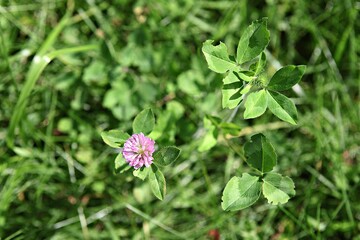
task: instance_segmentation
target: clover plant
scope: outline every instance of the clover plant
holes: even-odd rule
[[[244,119],[251,119],[259,117],[264,114],[267,108],[278,118],[296,126],[297,118],[297,112],[295,104],[287,97],[280,92],[290,89],[300,81],[305,71],[306,66],[286,66],[280,69],[269,79],[266,73],[266,55],[264,51],[270,40],[270,34],[267,28],[267,19],[263,18],[252,23],[244,32],[239,41],[235,57],[229,56],[227,46],[221,42],[217,45],[213,45],[214,40],[208,40],[203,43],[202,51],[206,59],[209,68],[216,73],[225,74],[222,89],[222,108],[236,109],[243,101],[245,109],[243,115]],[[247,164],[255,171],[251,174],[245,173],[240,176],[233,176],[224,188],[222,199],[222,209],[232,211],[239,210],[249,207],[257,201],[262,193],[269,203],[276,205],[286,203],[295,193],[295,186],[291,178],[272,172],[277,162],[277,155],[274,148],[265,135],[260,133],[252,136],[250,141],[243,146]],[[213,121],[213,126],[207,116],[204,120],[208,131],[204,141],[212,144],[207,148],[202,146],[199,150],[209,149],[216,144],[215,126],[225,125],[219,120]],[[233,130],[237,128],[230,126]]]

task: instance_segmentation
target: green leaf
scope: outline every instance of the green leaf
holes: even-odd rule
[[[174,146],[167,146],[169,147],[164,147],[155,152],[154,156],[154,163],[157,165],[162,166],[166,166],[176,161],[180,154],[181,150],[178,148]]]
[[[256,134],[251,137],[251,140],[244,145],[244,149],[245,155],[247,159],[246,161],[250,167],[252,167],[262,172],[262,173],[271,171],[276,164],[277,160],[277,156],[273,147],[266,137],[262,134]]]
[[[119,148],[130,136],[130,135],[120,130],[111,130],[109,131],[105,131],[101,133],[101,136],[104,142],[111,147],[115,148]]]
[[[135,118],[132,125],[133,127],[133,132],[136,133],[141,133],[141,132],[146,135],[148,135],[153,129],[155,124],[155,120],[154,115],[152,109],[148,108],[149,109],[145,109],[138,114]]]
[[[279,93],[271,91],[267,91],[268,101],[268,106],[271,112],[276,116],[282,120],[290,123],[294,125],[296,125],[297,117],[297,112],[295,104],[289,99],[285,96]]]
[[[256,57],[265,49],[269,42],[270,38],[270,34],[267,28],[267,20],[268,19],[265,18],[255,21],[246,29],[239,42],[237,50],[237,63],[241,64],[249,61]]]
[[[267,95],[264,89],[261,90],[256,92],[254,92],[250,93],[247,98],[245,103],[245,107],[244,118],[246,119],[255,118],[261,116],[265,111],[267,107]]]
[[[296,66],[292,65],[281,68],[277,71],[273,76],[269,82],[268,86],[268,89],[276,91],[281,91],[289,89],[301,80],[302,77],[305,72],[306,68],[306,66],[302,65]]]
[[[115,172],[116,174],[125,172],[126,171],[130,169],[131,167],[125,160],[122,155],[122,153],[119,153],[116,158],[115,161]]]
[[[253,71],[255,76],[259,75],[264,69],[266,65],[266,54],[263,52],[262,52],[258,61],[250,66],[250,70],[252,70]]]
[[[227,48],[225,44],[221,42],[220,43],[220,44],[216,46],[212,46],[213,40],[208,40],[203,43],[202,51],[205,56],[207,62],[210,69],[218,73],[224,73],[228,71],[228,70],[235,71],[238,69],[237,65],[234,61],[230,60],[228,53]]]
[[[222,199],[222,206],[223,210],[228,211],[234,211],[243,209],[248,207],[255,203],[258,199],[260,195],[261,189],[261,184],[259,181],[259,177],[250,175],[246,173],[244,173],[241,178],[236,176],[230,179],[225,188],[223,192]]]
[[[158,199],[163,200],[165,196],[166,192],[166,182],[164,176],[160,170],[153,164],[152,166],[151,164],[151,171],[149,172],[149,176],[150,186],[153,193]]]
[[[274,205],[286,203],[290,198],[291,197],[295,195],[295,186],[291,178],[287,177],[284,177],[279,174],[275,173],[268,173],[263,179],[263,193],[268,202]]]
[[[236,76],[234,72],[230,72],[223,80],[222,95],[222,107],[225,108],[233,109],[234,108],[240,103],[243,98],[241,94],[240,93],[240,88],[242,87],[242,83],[238,77]]]
[[[210,120],[206,117],[204,117],[204,127],[206,131],[206,133],[202,140],[202,141],[198,149],[200,152],[204,152],[209,150],[217,144],[217,140],[218,132],[216,128],[216,126],[214,126],[211,120]]]
[[[136,177],[141,178],[139,179],[144,180],[148,175],[150,171],[151,173],[150,169],[152,168],[148,167],[144,167],[137,169],[133,171],[133,175]]]

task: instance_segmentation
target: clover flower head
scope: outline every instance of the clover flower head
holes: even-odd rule
[[[145,165],[147,167],[149,167],[152,163],[153,159],[152,155],[155,150],[155,141],[148,137],[144,136],[143,132],[138,134],[133,134],[125,143],[123,149],[122,154],[124,158],[129,164],[131,166],[135,168],[136,169],[140,168]]]

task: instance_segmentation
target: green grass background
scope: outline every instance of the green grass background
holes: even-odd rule
[[[208,235],[218,230],[222,239],[360,239],[360,95],[360,39],[359,2],[350,0],[312,1],[283,0],[251,1],[146,0],[81,1],[49,0],[39,1],[0,1],[0,239],[217,239]],[[202,43],[208,39],[225,42],[233,55],[242,32],[252,21],[267,16],[271,39],[267,52],[269,76],[282,65],[297,64],[307,65],[307,71],[300,85],[301,91],[285,93],[296,102],[299,113],[299,124],[295,128],[282,124],[268,112],[259,119],[248,121],[242,119],[243,107],[236,114],[232,121],[243,128],[242,137],[220,142],[210,151],[200,153],[197,149],[201,143],[204,130],[202,120],[207,113],[229,120],[234,111],[221,109],[221,76],[210,71],[201,52]],[[132,118],[145,107],[153,107],[159,124],[156,129],[158,136],[157,142],[163,145],[175,144],[183,150],[178,162],[164,171],[168,183],[165,201],[158,201],[151,193],[148,183],[133,177],[131,173],[113,175],[114,160],[117,153],[102,142],[100,134],[103,130],[118,128],[131,132]],[[250,170],[232,149],[240,149],[246,140],[260,128],[271,139],[278,155],[277,171],[291,177],[296,185],[296,196],[281,207],[269,205],[263,198],[250,208],[237,212],[224,212],[221,208],[221,195],[226,183],[231,177]],[[48,64],[48,57],[54,60]]]

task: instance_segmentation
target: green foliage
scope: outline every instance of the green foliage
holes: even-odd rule
[[[275,173],[267,173],[263,179],[263,184],[262,188],[264,196],[268,199],[268,202],[275,205],[280,204],[278,203],[283,204],[287,202],[290,198],[291,197],[295,195],[295,189],[294,191],[295,186],[292,180],[288,177],[284,177],[279,174]]]
[[[165,196],[166,192],[166,182],[163,173],[154,165],[151,166],[151,170],[149,173],[149,180],[152,192],[158,199],[163,200]]]
[[[146,180],[145,179],[152,171],[152,169],[148,167],[143,167],[138,169],[137,169],[133,171],[133,175],[138,178],[142,180]]]
[[[222,198],[222,209],[229,211],[234,211],[243,209],[248,207],[252,205],[257,201],[260,196],[261,190],[261,184],[259,181],[259,177],[253,176],[245,173],[240,177],[233,177],[227,184],[224,190]]]
[[[227,183],[222,195],[222,209],[227,210],[234,211],[243,209],[248,207],[255,203],[258,199],[261,191],[268,202],[274,205],[283,204],[287,203],[289,199],[295,195],[295,186],[292,180],[288,177],[284,177],[277,173],[271,172],[277,163],[277,156],[272,145],[266,137],[262,134],[256,134],[251,137],[251,140],[244,145],[244,151],[246,159],[246,163],[260,174],[259,176],[252,176],[248,174],[243,174],[241,178],[235,176]]]
[[[178,148],[174,146],[170,146],[168,147],[164,147],[156,151],[156,152],[154,155],[154,163],[159,166],[166,166],[171,164],[176,161],[180,154],[181,150]]]
[[[264,114],[268,106],[274,115],[282,120],[290,123],[296,126],[297,116],[297,111],[293,102],[285,96],[275,91],[288,90],[300,81],[305,72],[306,67],[302,65],[298,66],[291,65],[282,68],[275,73],[269,81],[264,74],[264,70],[266,66],[266,56],[264,50],[268,44],[270,39],[270,34],[267,28],[267,19],[265,18],[253,22],[245,31],[238,44],[236,61],[240,66],[236,68],[231,66],[236,63],[231,61],[227,51],[226,45],[222,43],[214,48],[212,39],[203,43],[203,52],[210,69],[218,73],[227,73],[227,76],[223,79],[222,96],[222,107],[232,109],[236,107],[245,99],[245,107],[244,118],[249,119],[256,118]],[[241,64],[251,61],[258,57],[258,59],[247,68],[243,67]]]
[[[267,18],[263,18],[263,19],[255,21],[247,28],[241,36],[238,46],[237,51],[237,55],[236,59],[239,64],[242,64],[251,60],[258,56],[266,47],[270,40],[270,33],[267,28]]]
[[[296,122],[298,117],[296,108],[293,102],[285,96],[277,92],[269,91],[267,91],[268,106],[271,112],[276,116],[282,120],[290,123],[296,126]]]
[[[225,44],[221,42],[220,43],[219,45],[215,46],[212,45],[213,41],[211,40],[207,40],[203,45],[202,50],[208,63],[209,68],[214,71],[218,73],[224,73],[228,71],[228,70],[235,71],[237,70],[237,66],[235,62],[231,60],[230,59],[229,57],[227,48]]]
[[[268,89],[276,91],[282,91],[290,89],[293,86],[300,81],[302,77],[305,72],[306,66],[301,65],[299,66],[290,65],[282,68],[277,71],[270,80],[267,86]]]
[[[115,165],[114,170],[115,168],[115,173],[122,173],[130,169],[131,167],[125,160],[122,155],[122,153],[119,153],[115,159]]]
[[[255,118],[260,116],[265,112],[268,105],[268,100],[267,95],[265,90],[264,89],[259,91],[250,93],[247,98],[245,105],[244,119],[248,119]]]
[[[250,70],[253,71],[255,76],[257,76],[264,71],[264,70],[266,66],[267,61],[266,59],[266,55],[263,51],[260,56],[258,61],[250,66]]]
[[[284,121],[296,125],[297,117],[297,111],[293,102],[285,96],[277,92],[289,89],[299,82],[305,72],[306,66],[287,66],[282,68],[275,73],[270,80],[267,80],[264,70],[266,66],[266,56],[264,51],[270,40],[270,34],[267,28],[267,18],[255,21],[247,28],[241,36],[237,49],[236,61],[239,67],[238,68],[232,67],[234,63],[228,55],[226,44],[221,43],[214,47],[211,40],[206,41],[203,45],[203,53],[210,69],[218,73],[227,73],[227,76],[223,79],[222,94],[222,107],[231,109],[236,108],[245,98],[245,104],[244,119],[251,119],[259,117],[264,114],[268,107],[273,114]],[[223,201],[222,206],[224,210],[241,210],[251,205],[257,201],[260,193],[260,183],[258,183],[259,177],[252,177],[244,174],[242,178],[233,177],[227,184],[223,193]],[[251,141],[245,144],[244,149],[246,160],[249,166],[263,174],[272,170],[277,162],[277,156],[273,147],[263,134],[258,134],[251,137]],[[284,192],[280,186],[264,180],[263,189],[263,193],[270,203],[276,204],[280,203],[282,204],[287,202],[289,198],[295,194],[291,192]],[[205,151],[211,149],[217,142],[213,132],[217,129],[208,122],[208,132],[203,143],[199,148],[200,151]],[[286,177],[284,182],[288,183],[291,179]],[[244,66],[248,61],[251,61],[248,67]],[[266,179],[273,179],[271,176]],[[245,188],[239,187],[239,184]]]
[[[104,142],[108,145],[113,148],[118,148],[124,144],[126,140],[130,137],[130,135],[120,130],[115,130],[115,129],[113,130],[101,132],[101,136]]]
[[[135,133],[144,133],[145,135],[149,134],[153,130],[155,123],[155,119],[153,113],[151,109],[146,109],[142,111],[134,118],[133,125],[132,125],[134,134]]]
[[[258,170],[262,173],[270,172],[277,163],[277,158],[275,150],[267,138],[262,134],[256,134],[251,137],[251,141],[247,142],[244,146],[244,151],[247,158],[247,163],[252,167]]]

